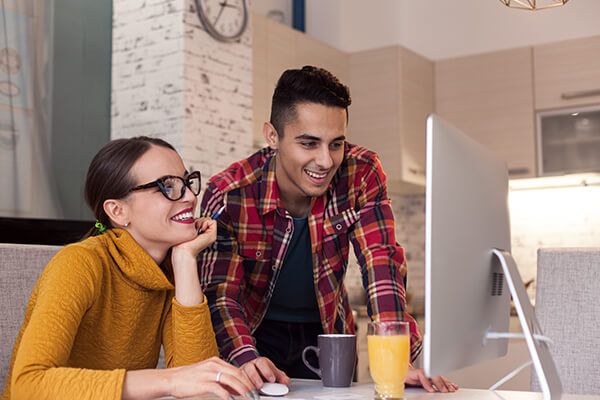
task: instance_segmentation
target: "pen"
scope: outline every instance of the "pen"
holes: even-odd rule
[[[223,205],[219,210],[215,212],[211,218],[211,219],[216,220],[225,208],[225,205]]]
[[[212,220],[216,220],[225,208],[225,205],[222,206],[222,207],[213,214],[211,218]],[[203,233],[201,232],[200,232],[200,228],[198,228],[197,232],[200,233]]]

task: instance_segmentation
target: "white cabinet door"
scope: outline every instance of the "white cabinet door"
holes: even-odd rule
[[[435,65],[435,95],[436,112],[445,119],[503,158],[507,161],[511,178],[535,176],[536,172],[534,114],[533,103],[532,48],[515,49],[438,61]]]
[[[423,193],[425,181],[425,164],[426,118],[434,110],[433,83],[433,63],[417,54],[398,46],[391,46],[385,48],[363,51],[350,54],[349,61],[350,88],[353,101],[350,111],[350,140],[374,151],[378,154],[388,178],[388,190],[401,194]]]
[[[596,104],[600,104],[600,36],[584,38],[537,46],[534,46],[535,109],[542,110]]]

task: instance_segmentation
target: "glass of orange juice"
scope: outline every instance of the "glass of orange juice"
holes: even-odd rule
[[[370,373],[375,383],[375,399],[380,400],[405,399],[404,394],[404,385],[406,378],[409,364],[410,346],[409,324],[406,322],[370,322],[368,325],[367,340]]]

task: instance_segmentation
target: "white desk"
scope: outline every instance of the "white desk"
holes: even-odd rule
[[[323,388],[321,381],[309,380],[293,379],[290,388],[290,392],[279,400],[286,400],[372,400],[374,391],[373,384],[355,384],[349,388]],[[486,390],[461,388],[457,392],[451,393],[429,393],[421,388],[408,388],[405,390],[406,398],[410,400],[444,400],[448,399],[489,400],[542,400],[542,394],[534,392],[500,391],[493,392]],[[561,400],[583,400],[600,399],[600,396],[563,394]],[[263,396],[261,399],[275,399],[277,398]]]
[[[373,384],[354,384],[349,388],[324,388],[320,380],[292,379],[289,393],[282,397],[273,397],[261,396],[261,400],[373,400],[374,389]],[[421,388],[406,388],[405,393],[407,400],[445,400],[449,399],[472,400],[543,400],[542,393],[517,391],[498,391],[492,392],[488,390],[462,388],[453,393],[429,393]],[[599,400],[600,396],[594,395],[583,395],[563,394],[561,400]],[[192,398],[187,400],[219,400],[215,395],[206,395]],[[242,397],[235,396],[236,400]]]

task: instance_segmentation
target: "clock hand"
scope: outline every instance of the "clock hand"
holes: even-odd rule
[[[227,4],[226,0],[225,2],[219,4],[221,7],[218,14],[215,19],[213,23],[213,25],[216,25],[219,19],[222,14],[224,9]]]
[[[236,8],[240,8],[235,5],[231,4],[228,4],[227,0],[223,1],[224,2],[219,3],[220,8],[221,7],[218,14],[215,19],[213,23],[213,25],[216,25],[225,8],[225,7]]]
[[[233,4],[228,4],[227,1],[225,1],[218,4],[222,7],[239,8],[239,7]]]

